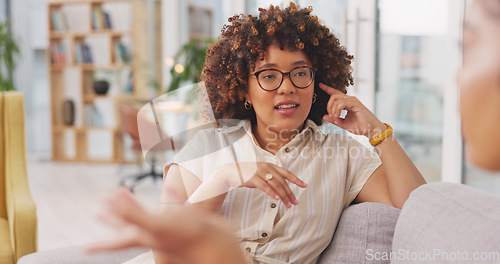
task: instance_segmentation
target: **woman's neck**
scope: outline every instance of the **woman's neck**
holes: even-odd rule
[[[292,140],[292,138],[296,135],[301,131],[303,127],[299,129],[286,130],[276,131],[276,127],[268,126],[266,127],[262,125],[260,126],[256,125],[252,127],[252,132],[254,135],[261,148],[273,154],[275,154],[285,145]]]

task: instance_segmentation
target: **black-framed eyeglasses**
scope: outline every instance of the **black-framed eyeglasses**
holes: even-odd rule
[[[294,86],[301,89],[309,86],[313,82],[316,68],[307,66],[301,66],[295,68],[288,72],[282,72],[276,69],[266,69],[258,71],[252,74],[256,77],[259,85],[263,90],[267,91],[271,91],[275,90],[280,87],[283,81],[284,76],[288,76]]]

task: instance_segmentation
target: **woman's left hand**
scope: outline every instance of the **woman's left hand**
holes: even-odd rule
[[[328,115],[323,116],[323,120],[324,120],[340,127],[352,133],[359,135],[364,135],[370,139],[380,134],[386,129],[386,125],[379,120],[374,114],[359,101],[356,97],[347,95],[340,91],[324,84],[320,82],[319,87],[331,96],[330,97],[327,107]],[[341,112],[343,110],[347,110],[347,114],[344,119],[340,118]]]

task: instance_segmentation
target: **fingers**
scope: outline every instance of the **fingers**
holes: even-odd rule
[[[341,93],[341,95],[336,94],[331,96],[327,104],[327,109],[328,115],[330,118],[326,121],[328,121],[336,125],[340,125],[343,121],[340,117],[342,109],[343,111],[346,107],[346,101],[349,97]]]
[[[338,90],[324,84],[320,83],[319,87],[329,94],[330,96],[329,100],[327,104],[327,109],[328,115],[323,116],[323,120],[334,124],[340,127],[343,127],[344,121],[345,119],[341,118],[342,110],[346,110],[350,111],[356,109],[358,102],[356,98],[352,96],[349,96]]]
[[[335,124],[335,121],[337,120],[333,119],[330,115],[324,115],[323,117],[323,121],[324,120],[330,123]]]
[[[281,199],[288,208],[292,206],[292,204],[298,204],[298,202],[290,189],[288,185],[279,172],[270,168],[268,170],[264,171],[257,174],[249,181],[242,185],[243,187],[257,188],[265,193],[273,199],[277,200]],[[268,174],[272,175],[272,179],[266,179]]]
[[[289,208],[294,204],[298,204],[298,202],[290,189],[288,185],[278,173],[274,173],[272,179],[266,181],[267,184],[272,187],[274,191],[278,194],[280,198],[287,208]]]
[[[113,239],[94,243],[84,249],[88,253],[95,253],[103,251],[112,251],[124,249],[132,247],[138,247],[154,248],[163,245],[168,244],[164,242],[166,241],[158,240],[156,236],[158,234],[153,230],[144,229],[140,226],[131,224],[121,229],[117,236]]]
[[[279,195],[279,197],[289,209],[292,205],[297,205],[298,201],[289,186],[287,182],[288,181],[292,182],[298,186],[303,188],[307,187],[307,184],[301,180],[289,171],[276,165],[272,164],[270,169],[269,167],[269,172],[273,175],[272,179],[266,181],[267,184],[272,187],[275,192]]]
[[[303,188],[307,187],[307,184],[301,180],[299,178],[289,171],[285,169],[278,166],[273,167],[286,179],[291,182]]]
[[[123,241],[135,241],[135,245],[139,245],[141,237],[145,237],[144,235],[140,236],[137,236],[137,232],[142,232],[146,231],[153,232],[155,227],[154,222],[155,218],[154,215],[145,210],[137,203],[128,190],[121,188],[114,192],[107,200],[108,209],[98,215],[99,219],[103,222],[126,235],[122,236]],[[111,245],[117,246],[120,244],[114,244],[111,242],[107,242]],[[124,247],[130,244],[123,244]]]
[[[344,119],[340,117],[341,115],[342,110],[346,109],[348,103],[347,100],[350,100],[346,97],[344,98],[335,100],[335,102],[332,107],[331,109],[332,113],[332,116],[334,120],[334,124],[340,126],[341,126],[342,122]]]
[[[98,242],[94,243],[89,246],[85,248],[85,252],[88,253],[95,253],[105,251],[111,251],[123,249],[133,247],[135,246],[139,246],[134,240],[130,238],[126,239],[120,238],[116,238],[118,239],[113,240]]]
[[[288,181],[302,188],[307,187],[307,184],[301,180],[289,171],[274,164],[266,162],[250,162],[246,163],[240,163],[240,166],[246,170],[242,170],[244,173],[252,175],[249,180],[239,187],[258,188],[275,200],[282,200],[286,207],[290,208],[293,205],[297,205],[298,201],[292,191],[288,183]],[[267,179],[268,174],[272,175],[271,179]]]
[[[331,95],[337,94],[344,95],[346,95],[343,92],[338,90],[323,83],[319,83],[319,87],[328,94]]]
[[[147,246],[140,240],[146,236],[140,234],[141,232],[141,227],[137,225],[138,221],[138,218],[148,218],[148,214],[136,215],[139,217],[130,217],[128,210],[133,211],[130,213],[142,213],[144,212],[140,206],[136,203],[128,192],[129,191],[117,190],[107,201],[108,206],[107,210],[99,214],[99,220],[110,226],[118,231],[118,235],[115,239],[95,243],[85,249],[87,253],[91,253],[103,251],[118,250],[136,246]]]
[[[105,211],[98,214],[98,220],[108,225],[113,228],[118,229],[123,228],[128,223],[111,209],[106,211]]]
[[[263,191],[272,198],[276,200],[278,200],[281,198],[279,194],[276,192],[274,190],[266,181],[259,177],[256,177],[256,182],[254,183],[257,188]]]
[[[122,221],[130,222],[136,224],[144,224],[144,221],[147,221],[149,213],[142,208],[134,199],[128,190],[124,188],[120,188],[112,194],[111,198],[108,198],[107,203],[110,207],[111,211],[117,218],[121,218]]]
[[[370,138],[375,128],[383,128],[384,126],[382,122],[359,100],[355,97],[346,95],[342,92],[320,82],[319,87],[331,96],[327,104],[327,109],[328,115],[323,116],[323,120],[334,124],[352,133],[366,136]],[[341,112],[343,110],[347,110],[348,112],[344,118],[340,118]]]

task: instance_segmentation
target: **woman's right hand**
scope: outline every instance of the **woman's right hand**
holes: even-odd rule
[[[287,181],[303,188],[307,187],[307,184],[289,171],[272,163],[264,162],[238,162],[236,163],[229,163],[220,167],[218,171],[225,175],[228,183],[234,187],[258,188],[275,200],[282,200],[282,201],[288,209],[293,205],[297,205],[298,201],[288,185]]]

